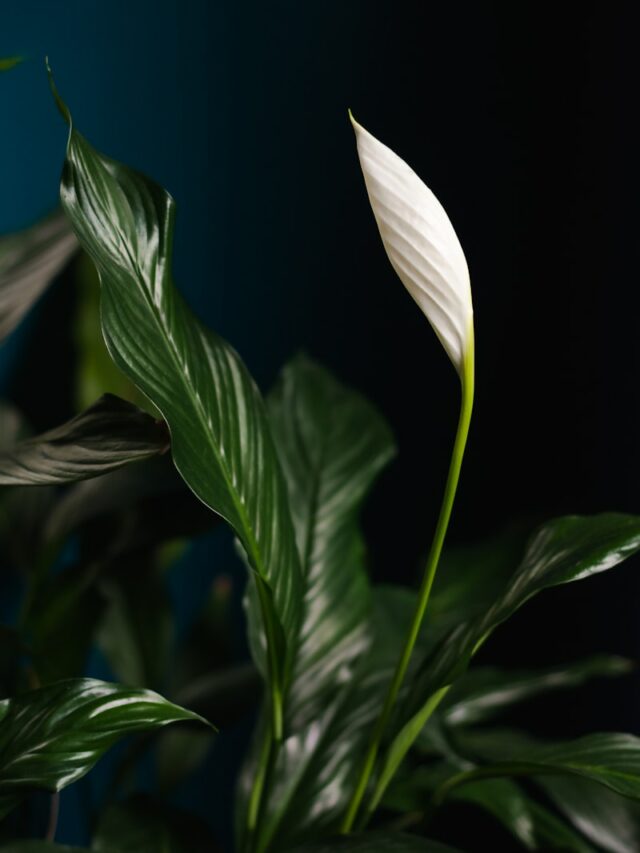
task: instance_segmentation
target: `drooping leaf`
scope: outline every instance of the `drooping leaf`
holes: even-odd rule
[[[97,853],[170,853],[215,853],[218,849],[205,823],[194,816],[178,810],[165,803],[156,802],[147,797],[137,797],[109,806],[101,817],[90,848]]]
[[[460,624],[434,650],[429,652],[412,684],[411,702],[407,703],[405,721],[394,738],[384,759],[374,802],[379,797],[422,729],[425,714],[434,695],[457,678],[466,668],[474,652],[494,630],[530,598],[546,588],[582,579],[614,567],[640,549],[640,519],[634,516],[610,513],[591,517],[572,516],[561,518],[543,525],[530,540],[522,561],[503,591],[484,614]]]
[[[564,816],[585,836],[599,847],[611,853],[624,853],[640,849],[640,805],[636,802],[605,789],[601,786],[585,779],[561,776],[537,777],[535,781]]]
[[[109,747],[127,734],[153,730],[178,721],[195,721],[206,723],[200,716],[175,705],[153,692],[89,679],[72,679],[30,691],[0,702],[0,814],[15,804],[15,799],[34,788],[58,791],[85,775]]]
[[[105,395],[89,408],[66,423],[37,437],[28,439],[0,453],[0,485],[53,485],[90,478],[168,450],[168,437],[165,427],[130,403],[110,395]]]
[[[298,547],[301,557],[304,591],[300,634],[296,645],[287,712],[285,741],[276,758],[263,812],[263,842],[275,835],[282,820],[287,824],[286,833],[326,818],[325,809],[310,789],[317,783],[315,761],[333,762],[329,757],[320,758],[313,744],[322,744],[317,733],[327,727],[338,707],[344,707],[340,692],[350,693],[357,666],[369,644],[371,595],[365,568],[364,548],[359,530],[359,515],[364,498],[377,474],[394,454],[394,444],[389,429],[375,409],[358,394],[342,386],[328,372],[305,357],[298,357],[285,368],[268,402],[275,442],[288,486]],[[339,772],[331,784],[338,789],[341,783]],[[251,764],[247,775],[254,775]],[[333,759],[342,752],[336,749]]]
[[[636,800],[640,799],[640,738],[630,734],[612,733],[602,733],[587,735],[577,739],[554,743],[538,743],[516,732],[513,736],[507,731],[479,732],[466,732],[460,739],[466,752],[488,763],[471,772],[477,777],[486,777],[562,774],[575,775],[597,783],[619,794]],[[448,787],[456,788],[458,780]],[[466,780],[460,777],[460,785]]]
[[[439,708],[439,712],[445,723],[451,726],[476,724],[490,720],[514,704],[544,692],[576,687],[595,677],[614,677],[629,673],[633,668],[633,662],[616,656],[599,655],[576,663],[539,670],[506,670],[490,667],[472,669],[456,681]]]
[[[349,853],[455,853],[455,849],[439,842],[404,833],[384,833],[380,832],[347,837],[342,836],[329,839],[323,842],[310,843],[296,848],[290,853],[331,853],[335,850],[343,850]]]
[[[286,680],[282,634],[291,647],[297,639],[301,588],[300,568],[286,491],[259,392],[235,350],[196,320],[171,281],[171,249],[175,210],[173,199],[155,183],[100,154],[71,126],[61,188],[61,200],[81,243],[95,263],[101,279],[103,332],[111,357],[160,410],[170,427],[174,462],[186,482],[204,503],[224,517],[234,528],[251,564],[268,636],[270,681],[281,685]],[[54,91],[63,115],[70,124],[70,113]]]
[[[370,202],[386,252],[392,265],[405,287],[427,318],[459,374],[464,379],[469,360],[473,361],[473,312],[469,274],[463,250],[447,214],[433,193],[404,161],[351,117],[357,140],[358,153]]]
[[[78,244],[68,221],[60,210],[26,230],[0,238],[0,341],[4,340],[66,265],[78,249]]]

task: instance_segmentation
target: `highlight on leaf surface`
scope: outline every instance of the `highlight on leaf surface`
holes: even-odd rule
[[[365,129],[350,115],[356,135],[358,154],[370,202],[386,252],[395,271],[429,321],[459,374],[463,380],[473,353],[473,311],[468,268],[462,247],[446,212],[434,194],[402,159]]]

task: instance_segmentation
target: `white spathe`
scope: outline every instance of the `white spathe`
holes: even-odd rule
[[[466,360],[473,348],[473,309],[468,268],[460,242],[444,209],[434,194],[405,162],[360,125],[350,116],[356,134],[358,153],[370,202],[386,252],[395,271],[429,321],[461,377],[464,378]]]

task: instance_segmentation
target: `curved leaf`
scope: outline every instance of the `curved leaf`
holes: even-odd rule
[[[100,154],[71,126],[61,188],[61,200],[82,245],[97,265],[102,287],[102,325],[107,346],[114,361],[156,405],[170,426],[174,462],[186,482],[203,502],[226,519],[236,531],[252,567],[269,640],[271,684],[284,683],[281,631],[291,646],[297,638],[301,594],[299,562],[286,491],[259,392],[238,355],[227,343],[204,327],[190,311],[171,281],[171,248],[175,211],[173,199],[154,182]],[[70,121],[68,109],[57,99],[64,116]]]
[[[451,223],[444,209],[433,193],[404,161],[351,118],[356,135],[359,157],[370,202],[386,252],[394,269],[410,294],[427,318],[461,377],[465,376],[465,364],[473,349],[473,310],[469,274],[464,253]]]
[[[592,842],[611,853],[626,853],[633,850],[640,850],[640,805],[636,802],[612,792],[590,781],[573,777],[555,776],[551,777],[537,777],[535,781],[565,817]]]
[[[61,210],[23,231],[0,238],[0,342],[18,325],[26,313],[66,265],[78,249],[78,244],[68,221]]]
[[[128,402],[107,394],[85,411],[66,423],[37,437],[28,439],[0,453],[0,485],[55,485],[94,477],[162,452],[168,449],[168,436],[165,426]]]
[[[411,687],[411,698],[398,732],[392,742],[384,759],[373,801],[377,803],[389,781],[419,734],[431,709],[431,703],[444,694],[445,688],[464,672],[473,654],[492,632],[530,598],[546,588],[582,579],[614,567],[640,549],[640,517],[612,513],[589,517],[569,516],[544,524],[531,539],[521,563],[499,596],[484,614],[460,624],[436,648],[427,654]]]
[[[328,798],[314,797],[319,761],[325,765],[320,775],[326,781],[336,758],[346,760],[341,748],[324,740],[320,733],[343,723],[346,731],[360,718],[361,709],[346,709],[346,695],[351,693],[356,668],[369,646],[371,596],[359,526],[361,505],[377,474],[395,453],[391,432],[379,414],[363,397],[336,381],[328,372],[305,357],[297,357],[284,370],[268,402],[274,438],[287,483],[303,573],[304,599],[300,631],[295,650],[285,726],[285,741],[276,758],[263,811],[263,843],[275,835],[284,820],[286,834],[324,819]],[[336,791],[340,786],[340,772],[336,772],[331,784]],[[333,749],[333,756],[323,756],[322,749]],[[246,773],[253,776],[252,761]],[[357,718],[349,723],[352,712]]]
[[[297,357],[283,370],[278,385],[269,397],[268,404],[274,438],[287,483],[296,537],[302,563],[304,594],[303,613],[290,690],[288,712],[290,730],[303,728],[325,707],[327,697],[350,677],[350,666],[368,644],[368,621],[371,599],[358,523],[362,502],[377,475],[395,453],[395,447],[390,430],[379,414],[362,396],[340,384],[325,370],[305,357]]]
[[[177,721],[197,721],[209,725],[203,718],[169,702],[154,692],[88,679],[73,679],[37,689],[0,702],[0,813],[15,805],[15,798],[34,788],[59,791],[86,774],[110,746],[128,734],[156,729]]]
[[[523,701],[532,696],[549,691],[576,687],[595,677],[615,677],[629,673],[633,668],[633,662],[617,656],[599,655],[576,663],[540,670],[506,670],[490,667],[484,667],[471,670],[456,681],[439,708],[439,713],[445,723],[450,726],[475,724],[489,720],[512,705]]]

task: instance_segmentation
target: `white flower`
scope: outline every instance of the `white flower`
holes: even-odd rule
[[[473,311],[468,267],[460,242],[444,209],[433,193],[404,161],[350,117],[356,134],[358,153],[370,201],[385,249],[393,267],[407,289],[428,319],[463,381],[473,355]]]

